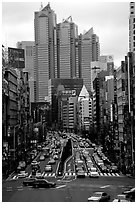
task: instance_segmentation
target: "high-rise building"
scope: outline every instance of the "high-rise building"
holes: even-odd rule
[[[81,57],[81,72],[83,80],[83,83],[86,87],[88,91],[91,91],[91,72],[90,63],[93,61],[98,61],[99,59],[100,54],[100,50],[99,39],[97,35],[93,33],[93,28],[90,29],[90,30],[85,33],[86,34],[81,35]]]
[[[135,2],[130,2],[130,9],[129,24],[129,52],[135,52]]]
[[[48,5],[44,7],[41,11],[35,12],[34,26],[35,32],[35,38],[34,59],[34,98],[35,102],[44,102],[45,98],[48,94],[48,80],[56,77],[57,75],[57,63],[56,42],[56,15],[52,9],[51,10],[50,5],[48,2]]]
[[[29,79],[28,79],[30,91],[30,102],[34,102],[34,42],[32,41],[21,41],[23,42],[18,42],[17,44],[17,48],[22,49],[24,49],[25,53],[24,51],[25,57],[25,67],[23,71],[26,72],[28,72],[28,75]]]
[[[72,22],[72,17],[70,16],[65,20],[57,25],[57,50],[58,56],[57,54],[58,68],[58,78],[72,78],[76,77],[76,70],[78,70],[78,49],[77,44],[79,43],[75,40],[78,39],[78,28],[76,24]]]

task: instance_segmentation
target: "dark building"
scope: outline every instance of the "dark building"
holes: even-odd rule
[[[51,120],[53,125],[57,124],[58,120],[58,98],[59,92],[64,90],[65,91],[75,90],[76,92],[76,96],[78,96],[79,95],[81,90],[83,86],[83,79],[79,78],[74,78],[76,79],[50,79],[49,81],[49,85],[48,89],[49,93],[49,100],[51,107],[51,118],[52,118]]]

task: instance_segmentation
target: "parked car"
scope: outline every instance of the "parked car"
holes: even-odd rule
[[[32,186],[35,188],[40,188],[38,187],[42,188],[46,188],[55,187],[56,185],[56,183],[50,182],[44,179],[38,179],[40,180],[36,179],[37,180],[33,181]]]
[[[52,166],[50,165],[46,165],[45,168],[45,172],[52,172]]]
[[[23,181],[23,185],[26,186],[32,186],[33,184],[32,185],[33,181],[37,180],[34,178],[27,178]]]

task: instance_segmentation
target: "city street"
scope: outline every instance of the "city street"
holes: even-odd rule
[[[62,146],[67,143],[67,139],[71,138],[72,144],[72,155],[65,161],[64,168],[64,173],[62,177],[59,177],[57,173],[58,169],[58,165],[62,154],[62,150],[59,155],[58,153],[59,158],[56,163],[52,165],[53,169],[52,172],[45,172],[43,167],[49,163],[49,157],[43,161],[39,161],[40,156],[44,153],[40,151],[35,159],[38,162],[40,162],[40,169],[42,174],[46,180],[51,181],[56,183],[56,186],[53,188],[38,188],[36,189],[30,186],[24,186],[23,183],[24,178],[19,178],[17,173],[15,173],[5,181],[3,181],[2,190],[2,201],[5,202],[65,202],[86,202],[88,198],[96,191],[104,191],[110,195],[110,202],[119,194],[120,194],[127,189],[134,187],[135,183],[134,179],[126,176],[120,173],[104,173],[99,169],[97,165],[94,160],[94,166],[97,170],[99,174],[99,178],[89,178],[89,171],[87,167],[87,163],[83,156],[81,156],[85,154],[82,152],[88,152],[92,159],[93,162],[93,155],[95,151],[93,147],[83,148],[80,147],[81,143],[69,134],[67,134],[66,140],[58,136],[58,141],[61,140]],[[82,161],[84,172],[84,178],[78,178],[77,176],[78,172],[76,170],[76,158],[79,154]],[[30,178],[32,175],[32,167],[29,164],[25,170]],[[47,146],[52,147],[56,140],[52,139]],[[86,146],[86,142],[81,145],[85,144]]]
[[[57,179],[55,179],[57,183],[57,187],[56,188],[48,189],[42,188],[44,189],[35,189],[31,187],[23,187],[22,182],[22,180],[14,181],[8,181],[3,184],[3,192],[2,194],[3,202],[56,202],[87,202],[87,198],[93,194],[93,192],[98,191],[104,191],[110,194],[111,199],[109,200],[111,201],[117,196],[115,195],[122,193],[126,188],[127,187],[133,187],[134,185],[134,180],[130,178],[128,178],[124,176],[125,177],[101,177],[97,179],[93,179],[89,178],[72,180],[72,181],[63,180],[57,181]]]

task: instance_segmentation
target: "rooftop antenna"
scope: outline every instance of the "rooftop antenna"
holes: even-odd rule
[[[43,3],[41,2],[40,10],[44,9],[43,8]]]

